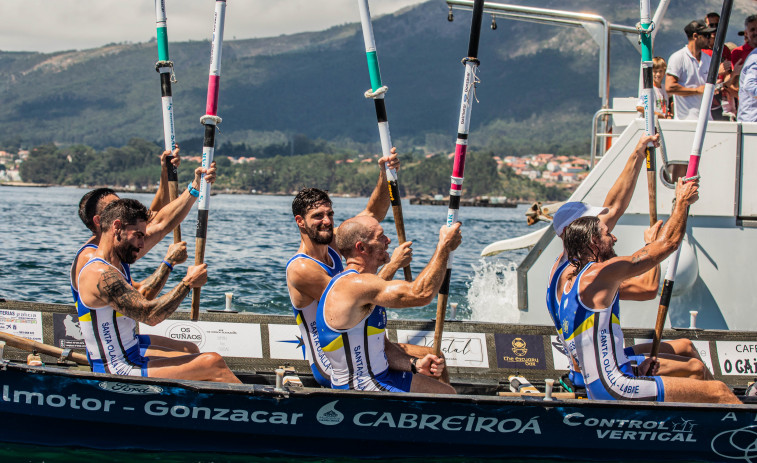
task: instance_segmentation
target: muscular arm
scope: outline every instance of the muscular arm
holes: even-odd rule
[[[149,300],[154,299],[164,286],[171,272],[169,268],[165,263],[161,263],[154,273],[140,282],[134,284],[135,289],[137,289],[142,296]]]
[[[330,278],[326,272],[316,263],[308,259],[298,259],[287,268],[287,283],[292,293],[292,301],[296,306],[301,308],[307,305],[314,300],[319,300],[323,292],[330,282]]]
[[[137,321],[153,326],[168,318],[179,306],[191,288],[183,281],[167,294],[157,299],[150,301],[128,284],[116,269],[108,267],[101,274],[97,283],[97,289],[100,299],[110,304],[119,312]]]
[[[390,203],[388,185],[385,168],[380,166],[379,178],[375,187],[368,201],[366,208],[357,215],[366,215],[374,217],[377,221],[381,222],[385,217],[389,207]]]
[[[161,157],[161,174],[158,188],[151,204],[149,208],[152,213],[156,213],[162,209],[166,205],[170,202],[170,197],[168,187],[167,167],[164,161],[163,157]]]
[[[348,329],[356,325],[376,305],[392,308],[404,308],[422,306],[429,304],[441,285],[446,267],[449,251],[443,249],[440,255],[437,259],[438,250],[431,262],[418,276],[414,282],[408,282],[401,280],[385,280],[377,275],[367,273],[344,276],[331,290],[324,314],[327,321],[334,329]]]
[[[145,237],[145,244],[139,253],[139,258],[144,256],[182,221],[188,214],[195,202],[197,198],[191,195],[186,189],[178,198],[162,208],[148,224]]]
[[[644,135],[638,142],[626,163],[623,170],[618,178],[611,188],[606,197],[603,205],[610,210],[605,214],[600,214],[599,218],[607,227],[609,231],[613,230],[618,221],[625,211],[630,203],[642,164],[645,158],[645,151],[646,145],[650,142],[657,142],[660,136],[649,137]]]
[[[176,200],[172,201],[160,210],[148,223],[145,238],[145,245],[140,251],[138,258],[142,257],[158,243],[179,224],[188,214],[197,198],[191,195],[186,189]],[[192,183],[194,188],[199,190],[202,176],[204,169],[200,167],[195,170],[195,177]],[[211,165],[206,174],[206,181],[212,184],[215,180],[216,173],[215,160]]]
[[[630,278],[622,282],[619,289],[619,296],[621,300],[625,300],[644,301],[654,299],[657,295],[660,279],[660,266],[659,264],[641,275]]]
[[[132,282],[132,285],[146,298],[150,300],[155,298],[164,286],[171,271],[171,267],[178,265],[186,261],[187,257],[186,242],[180,242],[171,244],[163,261],[152,275],[141,282],[137,283]],[[170,268],[165,262],[170,263]]]
[[[677,191],[677,202],[671,217],[663,227],[655,241],[637,251],[631,256],[616,257],[602,263],[586,272],[589,277],[585,289],[583,281],[581,290],[587,300],[593,300],[592,308],[607,307],[611,304],[616,290],[620,288],[623,281],[650,271],[669,255],[676,250],[684,236],[689,205],[697,199],[682,201]],[[696,197],[696,187],[687,187],[690,192]]]
[[[367,215],[371,216],[380,222],[384,219],[388,210],[390,203],[389,190],[386,172],[386,168],[387,164],[396,170],[399,169],[399,161],[396,154],[396,148],[391,148],[391,156],[379,158],[379,177],[376,185],[370,197],[366,207],[359,215]]]

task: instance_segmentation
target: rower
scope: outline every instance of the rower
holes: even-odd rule
[[[198,168],[195,172],[195,177],[189,188],[174,201],[163,207],[168,194],[160,193],[167,189],[166,183],[165,162],[160,162],[164,167],[164,172],[161,176],[161,183],[151,206],[145,239],[145,245],[138,258],[143,256],[169,233],[185,218],[197,198],[192,192],[199,189],[202,174],[206,169]],[[119,198],[115,191],[109,188],[99,188],[84,194],[79,205],[79,217],[94,235],[78,250],[70,271],[70,283],[75,305],[80,306],[76,277],[87,262],[91,259],[98,247],[102,232],[100,226],[100,215],[106,206]],[[161,264],[152,275],[141,282],[132,282],[130,273],[126,273],[126,277],[139,292],[148,299],[153,299],[161,290],[174,266],[182,263],[187,260],[186,242],[172,244]],[[176,340],[156,335],[139,335],[141,354],[153,358],[198,353],[199,349],[195,343]],[[179,162],[179,150],[178,146],[171,152],[166,150],[162,155],[162,160],[169,155],[173,156],[175,165]],[[215,165],[212,165],[206,176],[206,181],[215,182]]]
[[[315,380],[324,387],[331,387],[331,364],[321,348],[316,327],[316,310],[322,294],[333,277],[343,271],[341,256],[334,244],[334,238],[339,229],[334,227],[334,212],[327,192],[316,188],[303,188],[295,197],[292,203],[292,212],[300,233],[300,245],[298,251],[288,262],[286,268],[287,287],[293,311],[305,348],[305,357],[309,362]],[[392,156],[379,158],[379,178],[366,207],[358,216],[374,217],[378,222],[384,219],[390,205],[386,168],[398,170],[400,165],[395,148],[391,148]],[[390,281],[398,269],[408,265],[412,256],[411,241],[397,247],[390,262],[380,270],[379,276]],[[412,356],[423,356],[431,352],[431,348],[406,344],[395,344],[386,339],[386,343],[400,348]]]
[[[420,359],[385,341],[387,318],[385,308],[406,308],[428,305],[441,287],[450,253],[461,243],[460,224],[441,227],[439,243],[429,263],[413,282],[401,280],[386,280],[377,275],[379,267],[389,262],[388,248],[390,240],[376,219],[368,216],[358,216],[341,223],[335,246],[346,259],[346,270],[332,278],[320,299],[316,319],[320,344],[332,367],[331,388],[373,391],[418,392],[453,394],[455,389],[439,380],[445,368],[444,359],[429,352]]]
[[[195,353],[163,358],[150,359],[141,355],[136,329],[137,321],[153,326],[169,317],[176,309],[192,288],[200,287],[207,282],[207,264],[190,266],[186,275],[178,285],[167,294],[153,300],[148,300],[132,286],[128,278],[128,269],[144,249],[148,217],[147,210],[138,200],[120,199],[110,203],[100,214],[101,234],[99,245],[93,256],[83,267],[78,276],[79,300],[79,322],[85,341],[88,356],[94,372],[122,375],[212,381],[236,383],[240,382],[229,369],[221,356],[216,353]]]
[[[679,246],[684,236],[688,207],[698,199],[698,182],[683,183],[680,178],[676,190],[676,202],[673,212],[657,238],[630,256],[617,257],[614,252],[615,237],[598,217],[581,217],[571,222],[565,229],[562,236],[569,267],[567,281],[563,289],[558,314],[565,341],[571,355],[577,362],[584,377],[588,398],[598,400],[633,400],[714,403],[741,403],[726,385],[721,381],[646,375],[658,362],[653,358],[646,359],[638,368],[638,374],[622,370],[621,366],[629,362],[624,350],[624,339],[619,319],[619,293],[626,280],[645,273],[656,266]]]
[[[611,232],[629,205],[638,176],[645,159],[645,148],[649,142],[659,146],[659,135],[641,137],[619,177],[608,193],[602,208],[579,202],[567,202],[555,213],[552,225],[557,236],[562,239],[564,230],[572,221],[581,217],[597,217],[604,225]],[[663,376],[677,376],[698,379],[713,379],[712,375],[700,358],[698,352],[691,341],[687,339],[678,339],[661,343],[661,353],[657,356],[661,361],[659,374]],[[562,294],[559,288],[563,288],[568,278],[569,263],[564,250],[556,260],[550,273],[546,299],[547,308],[557,331],[558,337],[570,361],[569,378],[574,385],[583,387],[583,379],[565,345],[561,326],[557,314]],[[655,298],[658,290],[660,274],[659,266],[654,266],[642,275],[626,280],[620,288],[619,299],[641,301]],[[651,343],[644,343],[625,348],[625,356],[638,364],[645,360],[644,354],[651,352]],[[645,244],[654,241],[657,228],[651,228],[645,232]]]

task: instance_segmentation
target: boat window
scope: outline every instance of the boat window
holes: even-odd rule
[[[675,189],[676,183],[679,178],[685,176],[688,166],[688,161],[670,161],[660,169],[660,180],[663,185],[670,189]]]

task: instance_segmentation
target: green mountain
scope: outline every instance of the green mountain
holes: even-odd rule
[[[318,32],[224,42],[219,112],[223,119],[215,146],[230,142],[258,147],[277,144],[284,146],[298,134],[350,146],[362,146],[378,151],[378,136],[372,103],[361,96],[369,84],[360,24],[354,22]],[[162,139],[159,78],[153,67],[157,54],[155,42],[134,44],[113,44],[95,49],[52,53],[0,52],[1,143],[11,140],[30,146],[46,143],[85,144],[98,149],[123,145],[134,137],[152,140]],[[588,151],[591,114],[599,107],[597,75],[598,48],[586,32],[578,28],[564,28],[500,19],[496,31],[489,30],[487,15],[480,48],[480,82],[472,118],[471,145],[508,154],[542,151],[576,154]],[[383,79],[388,86],[387,105],[392,134],[398,147],[406,152],[416,145],[449,152],[454,146],[463,71],[460,60],[466,52],[471,12],[455,11],[455,22],[448,22],[446,2],[434,0],[373,20]],[[198,119],[204,113],[210,43],[195,41],[169,44],[178,80],[173,89],[178,140],[194,148],[203,133]],[[683,25],[693,18],[721,8],[715,0],[688,2],[674,0],[658,35],[656,55],[665,56],[684,45]],[[632,25],[638,23],[638,3],[609,0],[552,0],[526,3],[545,8],[596,12],[619,24]],[[639,55],[625,38],[613,35],[612,56],[613,96],[636,95]],[[736,9],[729,36],[739,44],[737,33],[749,4]]]

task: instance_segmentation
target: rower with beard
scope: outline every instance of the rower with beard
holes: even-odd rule
[[[335,229],[332,203],[326,191],[315,188],[303,188],[295,197],[292,203],[292,212],[299,230],[301,239],[298,251],[288,262],[286,268],[287,287],[295,318],[300,330],[306,358],[310,364],[314,379],[323,387],[330,387],[331,365],[321,348],[316,327],[316,311],[320,297],[332,277],[343,271],[341,256],[334,246]],[[392,155],[378,159],[379,169],[379,176],[377,184],[370,197],[366,208],[357,215],[372,217],[379,221],[384,220],[390,204],[386,168],[399,169],[400,162],[397,158],[396,149],[392,147]],[[408,241],[397,247],[390,263],[384,266],[378,274],[389,281],[398,269],[408,265],[412,257],[412,243]],[[420,356],[431,350],[421,346],[400,345],[392,343],[387,340],[388,349],[400,349]]]
[[[680,178],[676,190],[676,203],[672,214],[655,239],[630,256],[616,256],[614,246],[616,239],[598,217],[588,216],[575,219],[565,229],[562,235],[565,252],[572,270],[562,291],[558,315],[564,338],[571,355],[577,362],[586,383],[587,396],[595,400],[631,400],[715,403],[740,403],[727,386],[720,381],[662,376],[639,376],[622,368],[629,361],[623,349],[625,344],[620,322],[619,295],[621,286],[628,279],[647,272],[671,254],[681,243],[685,232],[688,207],[698,200],[698,182],[683,183]],[[648,358],[637,368],[642,375],[653,365],[657,366],[657,359]]]
[[[161,159],[163,170],[158,190],[149,210],[144,249],[140,251],[139,259],[156,245],[184,219],[197,199],[195,192],[199,191],[203,172],[208,183],[214,183],[216,175],[215,161],[208,170],[198,167],[195,171],[195,176],[186,191],[175,200],[164,205],[168,196],[165,157],[169,155],[173,156],[173,164],[177,166],[180,158],[178,145],[172,152],[167,150],[163,152]],[[91,259],[98,247],[101,237],[100,215],[106,206],[119,198],[115,191],[109,188],[98,188],[85,194],[79,203],[79,217],[87,228],[92,232],[92,236],[77,252],[70,270],[70,283],[74,301],[78,308],[80,302],[76,277],[87,262]],[[146,299],[154,299],[164,286],[174,266],[183,263],[187,259],[186,242],[171,244],[163,261],[152,275],[140,282],[133,282],[127,269],[126,278]],[[156,335],[139,335],[141,354],[153,358],[198,353],[199,349],[194,342],[176,340]]]
[[[93,372],[123,375],[236,383],[240,382],[229,369],[221,356],[216,353],[196,353],[164,358],[149,359],[141,355],[139,341],[136,331],[137,321],[153,326],[169,317],[177,308],[192,288],[202,287],[207,281],[207,265],[203,264],[189,267],[183,279],[170,293],[150,301],[134,288],[127,278],[129,266],[137,260],[145,245],[147,222],[147,209],[138,201],[130,199],[119,199],[106,206],[100,217],[102,233],[98,248],[91,259],[84,265],[78,276],[79,300],[79,320]]]
[[[564,236],[563,231],[572,222],[581,217],[595,217],[611,232],[626,211],[632,198],[639,174],[646,156],[645,150],[649,142],[659,147],[659,135],[650,136],[642,135],[618,178],[608,192],[602,207],[597,207],[581,202],[568,202],[561,206],[555,214],[552,224],[557,236],[562,240]],[[689,339],[676,339],[661,343],[659,357],[659,375],[685,377],[700,379],[713,379],[712,374],[703,363],[696,348]],[[570,358],[566,347],[558,313],[562,292],[558,289],[564,287],[571,272],[565,249],[552,265],[546,297],[546,305],[566,354]],[[624,281],[619,290],[619,300],[650,301],[656,297],[660,281],[660,270],[658,265],[652,267],[649,271]],[[645,359],[645,354],[651,353],[651,343],[643,343],[625,348],[624,356],[640,365]],[[574,362],[571,358],[568,378],[574,387],[584,388],[584,380]],[[644,232],[644,243],[650,243],[655,240],[662,221]],[[621,366],[624,370],[631,367],[630,363]]]

